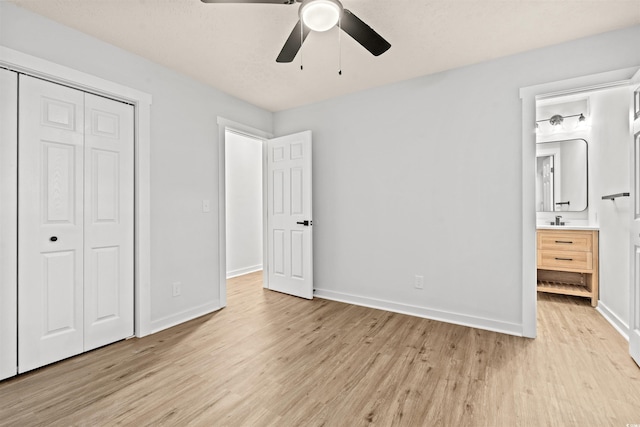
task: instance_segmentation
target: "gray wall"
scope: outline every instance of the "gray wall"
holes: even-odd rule
[[[518,89],[522,87],[640,65],[640,25],[622,30],[382,87],[274,114],[274,131],[279,135],[310,128],[314,133],[314,221],[315,289],[328,297],[385,307],[518,333],[522,320],[522,271],[521,128],[522,112]],[[414,274],[426,277],[423,291],[413,287]]]
[[[215,118],[219,115],[270,132],[273,114],[144,59],[5,2],[0,2],[0,44],[65,66],[150,93],[153,97],[151,110],[151,312],[153,327],[159,328],[182,319],[217,300],[219,295],[217,202],[218,198],[218,129]],[[176,281],[182,282],[182,296],[172,298],[172,283]],[[202,199],[209,199],[212,204],[210,213],[202,213]]]

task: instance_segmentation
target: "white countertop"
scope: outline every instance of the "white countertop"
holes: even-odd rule
[[[539,224],[535,227],[538,229],[564,230],[599,230],[599,226],[581,225],[561,225],[557,226],[555,225]]]

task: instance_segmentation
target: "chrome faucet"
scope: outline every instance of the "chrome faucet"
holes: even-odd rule
[[[551,223],[551,225],[553,225],[560,226],[565,224],[565,223],[560,221],[562,217],[563,216],[557,215],[555,218],[555,223]]]

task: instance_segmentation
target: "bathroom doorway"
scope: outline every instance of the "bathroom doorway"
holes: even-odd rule
[[[541,225],[547,225],[559,215],[566,225],[592,227],[600,233],[600,260],[596,257],[594,264],[602,267],[600,274],[600,290],[596,308],[623,336],[628,315],[629,281],[628,248],[629,235],[627,228],[629,213],[629,199],[619,199],[613,202],[605,197],[611,193],[628,192],[629,182],[629,112],[631,96],[631,89],[628,83],[636,68],[620,70],[521,89],[523,104],[523,325],[523,335],[530,337],[536,337],[537,291],[537,228]],[[572,211],[538,213],[537,206],[536,143],[541,139],[548,141],[574,139],[588,140],[588,203],[585,208]],[[545,111],[542,115],[540,106],[569,107],[575,102],[582,103],[585,119],[580,121],[582,112],[577,113]],[[556,129],[548,129],[542,139],[539,130],[542,123],[549,128],[551,119],[557,114],[569,122]]]

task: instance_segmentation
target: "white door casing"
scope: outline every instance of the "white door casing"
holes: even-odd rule
[[[631,147],[631,202],[633,206],[630,229],[631,254],[630,283],[630,304],[629,327],[629,350],[631,356],[640,367],[640,71],[631,79],[634,91],[633,96],[632,127],[633,141]]]
[[[133,249],[134,151],[133,106],[87,93],[85,97],[84,215],[84,352],[133,335],[134,253]]]
[[[299,133],[272,139],[267,141],[267,201],[268,277],[269,289],[309,299],[313,299],[312,184],[312,141],[311,130]]]
[[[17,109],[17,73],[0,68],[0,380],[16,375],[17,369],[17,237],[17,122],[18,118]]]
[[[18,289],[18,352],[20,373],[83,352],[83,174],[84,92],[21,75],[19,102],[19,137],[18,198],[19,202]]]
[[[18,294],[19,372],[23,372],[133,335],[133,215],[134,191],[133,108],[126,104],[27,76],[20,76],[19,163],[19,234]]]

